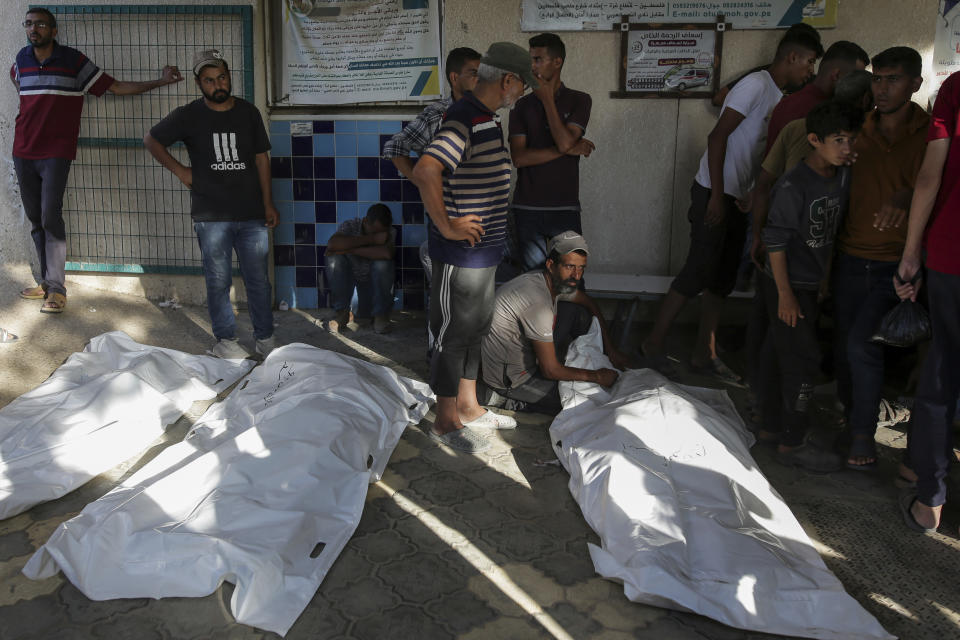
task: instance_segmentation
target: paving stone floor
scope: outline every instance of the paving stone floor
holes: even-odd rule
[[[554,463],[545,416],[519,415],[519,430],[500,434],[492,450],[475,456],[453,453],[425,436],[432,414],[404,434],[381,481],[371,486],[360,526],[287,638],[516,639],[563,637],[578,639],[753,639],[774,637],[730,628],[702,617],[628,602],[619,585],[596,576],[587,552],[587,543],[599,541],[583,519],[567,488],[568,475]],[[849,591],[894,634],[909,639],[960,637],[960,542],[957,538],[958,511],[948,511],[941,535],[919,536],[904,529],[895,504],[896,449],[903,446],[902,432],[892,429],[881,432],[883,460],[878,473],[842,472],[818,477],[778,466],[763,446],[753,449],[758,463],[787,501],[827,562]],[[0,639],[252,639],[278,636],[234,623],[229,612],[231,584],[204,598],[137,599],[91,602],[60,575],[39,582],[26,579],[19,570],[52,530],[184,433],[206,407],[198,403],[146,454],[102,475],[67,496],[0,522]],[[121,328],[137,340],[198,353],[211,346],[205,308],[162,309],[148,300],[74,287],[68,312],[61,318],[40,317],[33,303],[21,302],[0,291],[0,325],[22,335],[21,342],[0,346],[0,406],[41,382],[66,357],[99,332]],[[421,378],[426,375],[422,314],[398,314],[393,334],[381,336],[364,329],[333,336],[319,326],[318,314],[293,311],[276,314],[280,342],[304,342],[366,358]],[[682,354],[693,330],[681,327],[672,346]],[[683,382],[706,385],[709,381],[683,373]],[[743,390],[729,389],[736,403],[743,404]],[[243,312],[238,323],[250,329]]]

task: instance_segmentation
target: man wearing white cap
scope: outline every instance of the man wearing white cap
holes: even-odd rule
[[[201,249],[212,330],[217,342],[211,351],[214,356],[233,359],[246,357],[249,353],[237,342],[235,317],[230,300],[232,277],[232,254],[236,252],[245,287],[257,354],[265,356],[274,348],[271,286],[268,277],[269,238],[267,229],[277,225],[278,215],[272,200],[269,152],[270,144],[260,113],[253,104],[231,95],[230,71],[218,50],[206,50],[195,54],[192,69],[202,97],[177,109],[153,127],[144,138],[144,144],[158,162],[173,173],[191,192],[191,213]],[[181,140],[187,147],[191,167],[184,166],[168,152],[167,147]]]
[[[588,381],[611,387],[619,376],[618,371],[606,368],[594,370],[564,366],[566,352],[573,339],[588,332],[593,317],[598,317],[606,353],[615,367],[626,368],[628,359],[615,348],[609,338],[605,322],[595,302],[578,287],[587,264],[589,250],[583,237],[573,231],[566,231],[551,238],[547,244],[548,255],[543,269],[520,275],[502,286],[496,296],[492,325],[482,344],[482,378],[485,388],[478,391],[481,403],[508,409],[556,414],[561,410],[557,381]]]

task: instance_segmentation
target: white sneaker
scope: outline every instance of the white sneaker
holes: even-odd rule
[[[276,347],[276,340],[274,336],[268,337],[270,338],[256,340],[255,351],[259,356],[267,357]]]
[[[250,355],[239,343],[237,339],[220,339],[214,347],[208,352],[214,356],[223,359],[245,359]]]
[[[511,417],[495,413],[488,409],[485,413],[473,420],[468,422],[462,422],[465,427],[494,429],[503,430],[514,429],[518,426],[516,420]]]

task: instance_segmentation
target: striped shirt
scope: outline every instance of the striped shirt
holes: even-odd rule
[[[41,63],[35,56],[33,47],[29,45],[20,50],[10,72],[11,78],[19,83],[20,108],[16,119],[13,155],[24,159],[75,158],[80,128],[80,121],[85,92],[101,97],[114,82],[113,78],[101,70],[81,52],[55,42],[51,56]]]
[[[430,224],[429,249],[431,259],[458,267],[483,268],[499,264],[502,259],[507,237],[507,214],[511,181],[511,164],[509,152],[504,144],[499,116],[476,99],[471,92],[447,110],[443,123],[424,153],[439,161],[445,168],[443,175],[443,197],[447,215],[452,218],[473,214],[480,215],[485,234],[472,248],[467,241],[451,241],[444,238],[434,225]]]

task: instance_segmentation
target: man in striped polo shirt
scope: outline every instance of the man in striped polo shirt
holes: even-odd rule
[[[502,258],[507,236],[506,225],[511,176],[511,164],[496,109],[510,109],[527,87],[536,87],[529,52],[515,44],[502,42],[492,44],[479,65],[477,87],[448,109],[440,128],[412,173],[430,218],[429,249],[432,265],[430,325],[436,341],[431,363],[430,385],[437,397],[437,418],[429,436],[449,446],[469,452],[483,451],[490,443],[474,428],[515,428],[516,421],[484,409],[477,401],[476,384],[481,357],[480,344],[492,321],[495,270]]]
[[[80,51],[56,43],[57,28],[55,16],[48,9],[34,8],[28,11],[23,24],[30,44],[19,51],[10,72],[12,81],[20,95],[20,109],[16,119],[13,158],[25,212],[32,225],[32,235],[40,262],[40,284],[20,291],[21,298],[43,300],[40,311],[46,313],[61,313],[66,305],[65,273],[66,241],[62,209],[63,197],[70,166],[76,155],[84,93],[101,96],[108,91],[117,95],[140,94],[165,85],[181,81],[182,77],[175,66],[165,66],[160,79],[133,83],[116,80],[101,70]]]

